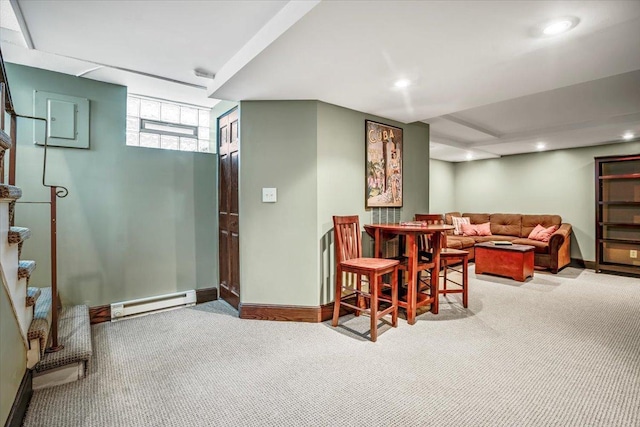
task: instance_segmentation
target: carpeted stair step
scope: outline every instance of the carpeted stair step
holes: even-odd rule
[[[18,273],[18,279],[26,278],[28,282],[31,275],[35,269],[36,265],[35,261],[27,260],[21,260],[20,262],[19,260]]]
[[[11,143],[11,139],[9,134],[7,134],[4,130],[0,129],[0,151],[4,152],[6,150],[10,149],[12,144]]]
[[[23,227],[10,227],[8,234],[8,238],[9,244],[18,244],[18,258],[21,258],[22,249],[24,241],[30,237],[31,233],[30,229]]]
[[[19,199],[22,195],[22,191],[20,187],[13,186],[6,184],[0,184],[0,199],[9,199],[14,200]]]
[[[41,292],[40,288],[34,287],[27,287],[26,307],[30,307],[36,304],[36,302],[40,296]]]
[[[45,354],[35,368],[36,372],[40,373],[49,370],[80,362],[85,362],[85,371],[92,354],[92,345],[89,312],[88,306],[84,305],[62,307],[60,312],[59,323],[58,342],[65,347],[57,352]]]
[[[31,236],[31,232],[29,228],[21,227],[10,227],[8,234],[8,240],[10,244],[20,244]]]
[[[52,295],[50,286],[45,288],[40,288],[41,293],[35,304],[34,315],[33,320],[28,331],[28,340],[37,339],[40,341],[41,357],[46,347],[49,336],[52,312],[51,310],[52,304]]]

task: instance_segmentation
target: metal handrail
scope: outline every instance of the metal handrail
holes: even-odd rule
[[[64,347],[58,343],[58,309],[57,270],[57,198],[65,198],[68,194],[68,190],[65,186],[47,184],[46,179],[47,156],[48,142],[48,123],[47,119],[39,117],[18,114],[15,110],[9,89],[7,75],[1,49],[0,51],[0,81],[3,85],[2,96],[4,103],[2,110],[10,114],[11,120],[11,127],[10,136],[12,143],[10,150],[9,181],[9,185],[15,185],[16,171],[17,136],[17,118],[21,118],[31,120],[44,121],[45,125],[44,148],[44,154],[42,174],[42,186],[50,188],[50,209],[51,255],[52,321],[51,329],[52,331],[52,346],[45,351],[50,352],[60,351]],[[4,165],[2,168],[2,182],[4,182]],[[4,125],[4,114],[2,114],[1,120]]]
[[[44,150],[43,166],[42,181],[42,185],[46,187],[53,188],[60,188],[56,192],[57,197],[62,198],[66,197],[68,194],[68,189],[61,185],[51,185],[46,183],[47,152],[48,146],[48,120],[44,118],[33,116],[21,115],[16,113],[15,117],[20,118],[43,121],[45,125]]]
[[[0,50],[0,81],[5,84],[5,111],[10,114],[14,114],[15,112],[11,96],[8,85],[8,81],[5,67],[1,49]]]
[[[58,301],[57,278],[57,198],[65,198],[69,193],[66,187],[59,185],[51,185],[46,182],[47,153],[48,149],[48,121],[44,118],[13,113],[13,117],[31,120],[43,121],[45,126],[43,167],[42,176],[42,186],[50,188],[50,211],[51,275],[52,301],[52,324],[51,328],[52,336],[52,346],[46,349],[47,352],[56,352],[65,347],[58,342]],[[15,145],[17,145],[17,141],[15,141],[11,157],[9,185],[15,185]]]

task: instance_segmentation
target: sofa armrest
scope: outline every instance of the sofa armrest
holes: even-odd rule
[[[551,236],[549,242],[551,252],[557,252],[562,245],[565,241],[565,239],[569,239],[572,231],[572,225],[564,222]]]
[[[572,228],[571,224],[563,223],[556,232],[552,234],[549,241],[550,261],[550,269],[554,274],[558,272],[560,268],[570,263],[570,249]]]

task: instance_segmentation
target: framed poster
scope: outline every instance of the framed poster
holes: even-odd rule
[[[380,207],[402,207],[403,203],[402,193],[403,187],[402,157],[403,151],[403,129],[367,120],[365,125],[366,160],[365,193],[365,208]]]

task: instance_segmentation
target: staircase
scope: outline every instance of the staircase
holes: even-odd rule
[[[92,353],[90,325],[88,307],[84,305],[62,308],[60,312],[59,325],[59,341],[64,347],[58,352],[46,352],[50,339],[52,320],[52,306],[53,300],[51,286],[42,288],[31,286],[31,276],[36,267],[36,262],[29,260],[19,260],[23,243],[31,234],[29,228],[9,226],[15,207],[15,202],[21,195],[20,189],[4,184],[0,184],[0,261],[4,275],[3,283],[10,298],[11,304],[27,349],[27,369],[34,369],[33,389],[37,389],[60,384],[80,379],[85,376]]]
[[[89,361],[92,355],[91,334],[88,306],[84,305],[69,307],[59,307],[60,303],[59,296],[54,294],[52,287],[44,287],[32,286],[31,278],[36,266],[36,261],[21,259],[23,243],[32,235],[28,228],[14,226],[16,204],[22,196],[21,189],[13,184],[15,180],[15,144],[17,127],[16,122],[18,117],[25,117],[15,113],[7,83],[2,56],[0,51],[0,270],[3,287],[9,298],[12,310],[21,334],[26,351],[26,367],[34,371],[32,388],[37,389],[62,384],[83,378],[86,374]],[[49,186],[52,190],[52,265],[55,266],[55,209],[56,187]],[[9,184],[5,184],[5,153],[11,153],[9,176]],[[11,131],[10,136],[5,129],[5,110],[11,117]],[[55,269],[52,269],[53,288],[56,288]],[[51,348],[52,342],[60,344],[55,348]]]

